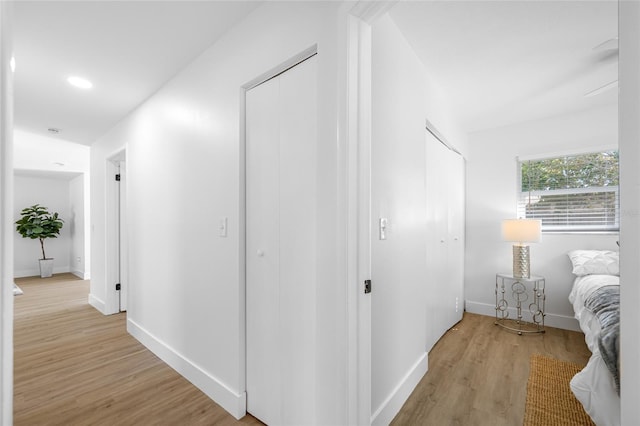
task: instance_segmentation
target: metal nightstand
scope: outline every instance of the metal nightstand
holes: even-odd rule
[[[545,313],[545,277],[533,276],[529,278],[518,278],[510,274],[497,273],[496,276],[496,285],[495,289],[496,301],[496,305],[495,309],[496,315],[495,324],[500,326],[508,330],[516,332],[520,335],[527,333],[545,333],[544,323]],[[515,304],[515,317],[511,318],[509,310],[509,301]],[[527,301],[529,314],[525,320],[523,317],[523,306],[526,310]],[[508,302],[506,295],[509,282],[511,289],[511,297]],[[511,308],[512,314],[514,308]]]

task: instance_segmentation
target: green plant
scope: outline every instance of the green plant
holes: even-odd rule
[[[63,221],[59,216],[57,212],[50,214],[47,208],[38,204],[25,208],[21,211],[21,219],[15,222],[17,232],[24,238],[39,239],[41,245],[42,255],[42,259],[46,259],[44,247],[44,240],[48,238],[57,238],[63,225]]]

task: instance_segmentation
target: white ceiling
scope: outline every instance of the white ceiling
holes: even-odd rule
[[[401,2],[392,9],[391,16],[421,59],[429,73],[450,99],[464,129],[469,132],[508,125],[617,103],[617,89],[609,90],[600,95],[585,97],[587,93],[617,79],[617,51],[593,50],[596,46],[617,36],[617,4],[616,0],[598,1],[433,1]]]
[[[226,31],[260,4],[253,1],[20,1],[14,3],[13,31],[16,66],[14,85],[15,107],[15,125],[23,130],[46,135],[49,127],[60,129],[59,138],[78,143],[89,145],[156,91],[177,72],[200,54]],[[86,77],[93,82],[93,89],[86,91],[76,89],[66,82],[67,77],[75,74]]]
[[[15,125],[24,130],[44,135],[50,127],[61,129],[58,138],[89,145],[118,122],[209,46],[226,31],[258,6],[258,1],[190,1],[22,1],[14,3],[14,46],[16,61],[15,86]],[[617,91],[611,90],[601,95],[584,98],[584,94],[617,78],[617,56],[592,50],[596,45],[617,36],[617,1],[410,1],[398,3],[390,13],[424,63],[427,70],[450,99],[464,129],[470,132],[618,102]],[[94,83],[94,89],[84,92],[68,85],[65,78],[73,74],[84,76]]]
[[[14,169],[14,176],[33,178],[47,179],[62,180],[69,181],[84,174],[80,172],[56,171],[48,170],[18,169]]]

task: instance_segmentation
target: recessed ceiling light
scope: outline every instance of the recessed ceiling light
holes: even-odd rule
[[[73,85],[75,87],[83,89],[88,89],[92,88],[93,84],[88,80],[80,77],[74,76],[70,76],[67,80],[69,84]]]
[[[47,131],[53,134],[57,134],[60,133],[60,129],[54,128],[48,128]]]
[[[13,72],[15,72],[16,64],[15,57],[12,56],[10,60],[10,65],[12,73]]]

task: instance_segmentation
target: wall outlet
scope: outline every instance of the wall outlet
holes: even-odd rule
[[[78,264],[82,263],[81,262],[81,257],[79,256],[78,255],[77,259],[76,259]]]
[[[455,299],[455,312],[458,313],[459,309],[459,299],[457,296]]]

